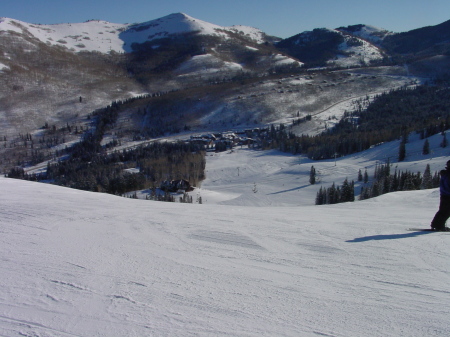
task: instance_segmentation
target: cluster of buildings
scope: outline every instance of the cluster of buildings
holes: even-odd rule
[[[193,136],[191,136],[189,141],[196,144],[202,145],[209,151],[217,151],[215,152],[225,151],[232,148],[236,146],[246,146],[254,148],[257,148],[261,146],[261,137],[266,136],[269,130],[268,128],[260,129],[259,127],[254,129],[248,129],[240,131],[231,131],[215,133],[211,133]]]

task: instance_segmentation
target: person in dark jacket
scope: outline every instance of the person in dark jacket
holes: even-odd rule
[[[436,231],[450,231],[450,228],[446,227],[445,224],[447,220],[450,216],[450,159],[446,164],[446,168],[440,172],[440,200],[439,209],[433,219],[431,223],[431,228]]]

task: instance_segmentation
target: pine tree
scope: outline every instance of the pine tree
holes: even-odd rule
[[[384,175],[385,177],[389,177],[390,175],[390,170],[391,166],[390,162],[390,158],[389,157],[384,167]]]
[[[346,202],[351,201],[352,195],[352,194],[349,182],[348,184],[348,179],[346,178],[342,186],[340,198],[340,202]]]
[[[430,147],[428,139],[425,139],[424,146],[423,144],[422,154],[424,155],[428,155],[430,152]]]
[[[362,169],[359,169],[358,176],[358,180],[359,182],[363,181],[363,176],[361,170]]]
[[[446,148],[448,143],[447,141],[446,134],[444,131],[443,134],[442,132],[443,137],[442,141],[440,145],[441,147]]]
[[[352,180],[350,184],[350,200],[348,201],[354,202],[355,200],[355,194],[354,190],[355,186],[354,185],[354,181]]]
[[[334,196],[334,202],[335,204],[338,203],[341,197],[341,188],[339,186],[335,189]]]
[[[417,189],[415,187],[413,176],[410,172],[407,172],[406,175],[405,184],[404,182],[403,190],[407,191],[409,190],[413,190]]]
[[[316,182],[316,172],[314,166],[311,166],[310,175],[309,181],[311,185],[314,185]]]
[[[324,204],[324,198],[325,198],[322,186],[318,192],[317,191],[315,203],[316,205],[320,205]]]
[[[396,169],[392,178],[391,186],[390,190],[393,191],[398,191],[399,189],[399,179],[398,174]]]
[[[334,204],[335,202],[335,198],[334,200],[336,189],[334,182],[331,187],[326,190],[326,204]]]
[[[435,172],[433,176],[432,183],[432,187],[434,188],[439,187],[440,181],[440,176],[438,172]]]
[[[430,166],[428,163],[427,165],[423,175],[421,187],[423,189],[427,189],[432,188],[432,178],[431,173]]]
[[[379,185],[377,181],[375,181],[371,187],[370,190],[370,198],[372,198],[376,197],[380,195],[379,189]]]
[[[364,183],[367,184],[369,180],[367,170],[366,168],[364,175]]]
[[[360,197],[359,195],[359,200],[364,200],[365,190],[364,186],[361,186]]]

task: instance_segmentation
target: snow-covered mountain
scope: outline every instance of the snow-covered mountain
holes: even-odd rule
[[[103,53],[116,52],[131,52],[143,44],[162,39],[188,35],[216,37],[225,40],[240,38],[242,43],[249,42],[257,52],[258,46],[266,42],[273,42],[277,40],[258,29],[240,25],[229,27],[225,27],[194,18],[184,13],[175,13],[161,18],[142,23],[130,24],[120,24],[97,20],[93,20],[82,23],[73,23],[49,25],[41,24],[32,24],[8,18],[0,18],[0,33],[5,34],[18,34],[25,37],[32,38],[52,46],[59,46],[75,52],[86,51],[95,51]],[[373,60],[378,60],[382,58],[381,52],[373,43],[379,43],[388,33],[384,30],[372,26],[358,25],[327,31],[343,35],[334,58],[329,57],[328,61],[335,66],[350,66],[368,63]],[[315,31],[305,32],[287,40],[292,41],[294,45],[307,45],[317,40]],[[297,55],[294,50],[294,56],[300,57],[299,61],[309,61],[309,55]],[[297,61],[284,56],[286,62],[292,63]],[[154,49],[158,49],[159,45],[155,43],[150,46]],[[282,46],[286,50],[286,39]],[[223,69],[228,70],[226,64]]]
[[[126,136],[138,134],[154,122],[152,109],[161,115],[179,123],[174,129],[187,126],[201,130],[260,126],[269,123],[291,123],[295,116],[318,115],[337,105],[351,105],[352,100],[401,86],[419,83],[424,79],[446,73],[450,61],[440,37],[445,35],[447,23],[431,29],[413,31],[407,35],[409,41],[425,35],[422,44],[430,51],[436,51],[431,46],[437,43],[443,55],[418,60],[419,64],[366,68],[371,65],[390,65],[379,62],[385,56],[378,47],[389,38],[392,50],[402,50],[403,35],[393,39],[384,30],[362,25],[336,29],[317,29],[280,41],[254,28],[243,26],[223,27],[194,18],[181,12],[143,23],[119,24],[95,20],[84,22],[52,25],[32,24],[6,18],[0,19],[0,138],[3,142],[0,147],[0,167],[20,162],[16,144],[23,144],[23,134],[30,134],[43,145],[48,139],[43,127],[47,125],[60,129],[68,125],[86,130],[89,126],[91,113],[112,103],[138,96],[166,97],[149,101],[139,100],[134,107],[122,112],[118,123],[123,129],[114,132]],[[295,128],[298,133],[315,134],[337,121],[332,113],[327,121],[313,118],[313,122]],[[80,137],[76,132],[58,139],[57,144],[76,142]],[[342,69],[332,73],[320,70],[328,67]],[[306,69],[320,71],[316,75]]]
[[[207,158],[208,181],[203,191],[216,187],[203,195],[203,200],[227,200],[229,204],[178,204],[137,200],[0,177],[0,336],[31,336],[277,336],[416,337],[449,335],[450,272],[448,266],[450,257],[449,234],[407,231],[411,227],[427,227],[439,204],[438,189],[392,193],[367,201],[323,206],[305,206],[301,195],[315,193],[306,187],[311,164],[317,165],[326,184],[346,176],[365,166],[371,170],[391,151],[398,149],[398,142],[392,142],[353,156],[317,163],[298,157],[275,152],[255,152],[244,149]],[[448,158],[441,153],[430,156],[412,156],[402,164],[404,170],[421,171],[429,163],[434,171],[440,169]],[[289,200],[290,206],[276,207],[274,201]],[[418,147],[421,141],[411,139],[408,150]],[[257,194],[252,191],[255,178],[258,188]]]
[[[218,79],[230,78],[243,73],[266,74],[273,69],[290,66],[299,67],[302,63],[287,55],[283,55],[270,43],[262,43],[274,40],[257,29],[244,26],[223,27],[199,20],[178,12],[159,19],[137,24],[118,24],[95,20],[79,23],[50,25],[32,24],[6,18],[0,19],[0,135],[17,135],[18,130],[29,132],[38,129],[47,123],[52,124],[66,123],[85,116],[95,110],[107,105],[112,101],[126,99],[137,95],[183,88],[195,82],[195,86],[207,84]],[[80,96],[84,97],[83,104],[76,104]]]
[[[0,18],[0,32],[8,34],[12,32],[35,38],[44,43],[51,45],[63,46],[75,52],[84,51],[95,51],[106,53],[111,51],[120,52],[131,52],[133,43],[141,44],[157,39],[165,38],[176,35],[193,34],[216,36],[226,39],[230,38],[230,34],[236,34],[255,43],[262,43],[266,41],[265,33],[255,28],[244,26],[223,27],[197,19],[183,13],[176,13],[154,20],[137,24],[120,24],[97,20],[92,20],[82,23],[74,23],[47,25],[43,24],[32,24],[8,18]]]
[[[309,64],[323,65],[327,64],[331,66],[346,67],[364,66],[383,58],[383,54],[377,46],[366,39],[362,38],[362,35],[369,36],[369,34],[351,34],[343,30],[322,28],[311,31],[304,32],[279,42],[277,46],[288,53]]]
[[[359,24],[360,25],[353,25],[345,27],[340,27],[336,29],[342,32],[356,36],[376,44],[380,44],[387,36],[393,35],[393,33],[381,28],[375,27],[375,26]]]

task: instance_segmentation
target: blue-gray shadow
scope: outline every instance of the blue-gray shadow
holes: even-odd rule
[[[354,243],[355,242],[377,241],[380,240],[392,240],[410,238],[433,233],[435,233],[431,231],[416,231],[416,232],[397,234],[381,235],[377,235],[364,237],[356,238],[352,240],[347,240],[346,242]]]
[[[304,185],[302,186],[296,187],[291,189],[283,190],[276,192],[269,193],[266,195],[273,195],[289,192],[295,191],[306,187],[310,185]]]

